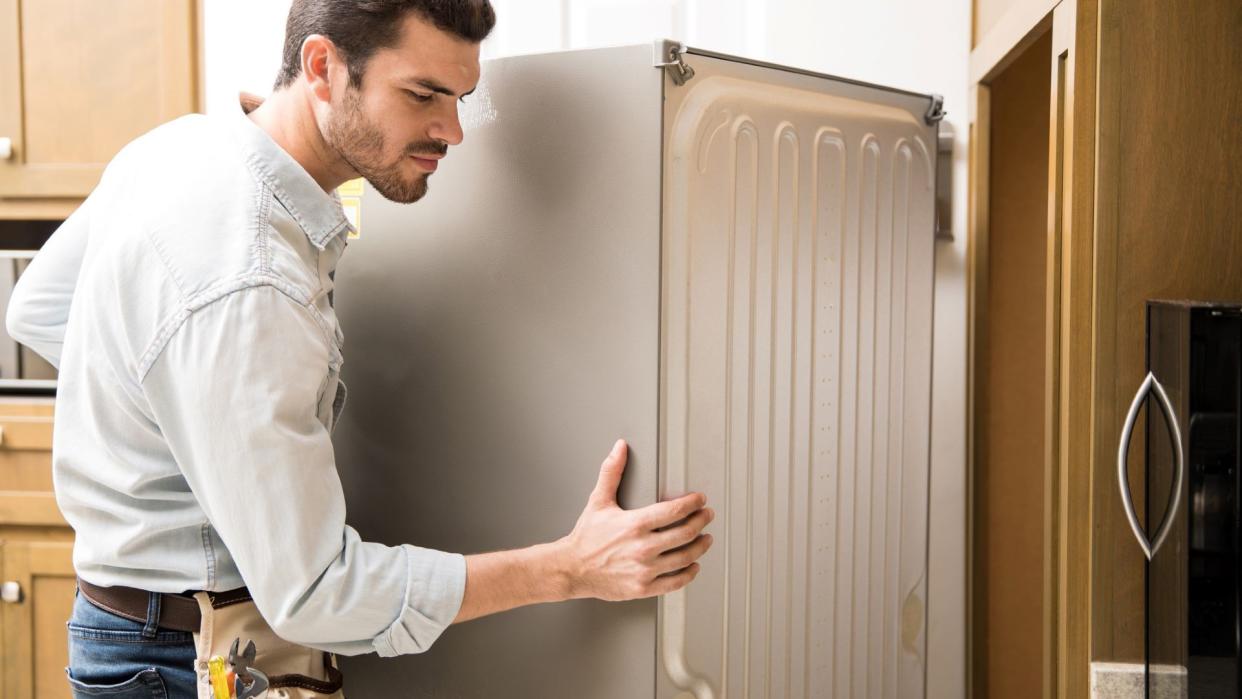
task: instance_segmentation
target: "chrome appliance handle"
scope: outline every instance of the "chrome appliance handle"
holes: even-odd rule
[[[1121,435],[1118,451],[1118,484],[1124,508],[1130,526],[1149,562],[1159,549],[1172,527],[1180,500],[1184,471],[1182,437],[1173,407],[1163,386],[1150,371],[1137,392],[1130,407]],[[1138,413],[1147,396],[1154,391],[1173,443],[1174,455],[1174,482],[1164,517],[1157,529],[1154,539],[1149,540],[1138,520],[1129,488],[1127,474],[1127,452]]]

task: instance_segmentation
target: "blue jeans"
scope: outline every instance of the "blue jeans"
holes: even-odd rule
[[[197,696],[195,669],[196,651],[192,633],[158,628],[159,597],[153,595],[145,623],[119,616],[94,605],[78,592],[68,625],[69,647],[69,666],[67,671],[74,698],[105,697],[109,699],[193,698]]]

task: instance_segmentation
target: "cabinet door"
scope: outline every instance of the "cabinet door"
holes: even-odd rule
[[[20,590],[20,597],[0,605],[0,618],[4,619],[0,662],[0,692],[10,699],[52,699],[71,696],[64,674],[68,659],[66,624],[74,601],[75,575],[72,563],[72,544],[67,542],[27,542],[10,540],[0,543],[0,572],[9,590]]]
[[[196,109],[196,84],[194,72],[194,0],[0,0],[0,197],[83,197],[96,185],[105,165],[126,143],[159,124]]]
[[[1129,402],[1145,377],[1146,303],[1153,299],[1190,299],[1198,301],[1232,301],[1242,298],[1242,179],[1242,134],[1237,117],[1242,100],[1242,55],[1237,38],[1242,30],[1242,3],[1224,1],[1196,3],[1192,13],[1175,4],[1108,0],[1099,3],[1099,35],[1097,220],[1095,242],[1093,381],[1093,508],[1090,519],[1092,566],[1090,573],[1092,660],[1141,664],[1147,652],[1148,622],[1144,615],[1145,555],[1132,534],[1117,489],[1117,449]],[[1141,522],[1146,519],[1146,446],[1139,433],[1130,441],[1129,484]],[[1152,493],[1152,501],[1158,517],[1164,506],[1159,493]]]

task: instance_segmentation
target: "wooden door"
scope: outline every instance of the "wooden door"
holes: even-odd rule
[[[69,618],[74,601],[75,577],[72,561],[72,544],[67,542],[33,542],[9,540],[0,543],[0,573],[6,585],[20,589],[20,598],[0,604],[0,616],[3,620],[3,651],[0,655],[0,686],[8,699],[53,699],[72,696],[63,670],[68,664],[67,633],[65,623]]]
[[[1087,697],[1090,558],[1090,469],[1080,468],[1090,457],[1090,417],[1094,187],[1095,1],[1048,4],[1046,15],[1034,15],[1035,3],[1020,6],[1031,12],[1025,25],[1014,12],[972,54],[971,196],[972,450],[972,542],[971,683],[973,696]]]
[[[127,142],[158,125],[195,109],[197,89],[195,74],[195,1],[183,0],[0,0],[0,157],[5,156],[4,139],[8,139],[8,155],[0,161],[0,197],[84,197],[95,187],[105,165]]]

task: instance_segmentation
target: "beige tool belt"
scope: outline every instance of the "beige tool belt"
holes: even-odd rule
[[[213,607],[209,595],[203,591],[194,595],[201,611],[201,624],[199,632],[194,634],[197,652],[196,667],[199,699],[214,699],[209,680],[208,661],[214,656],[228,657],[230,646],[235,638],[240,638],[241,647],[253,640],[257,650],[254,666],[269,678],[269,689],[258,696],[265,699],[344,699],[341,675],[331,654],[289,642],[280,638],[264,620],[251,600],[222,603],[220,607]]]

